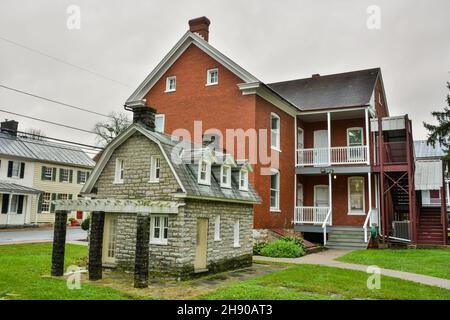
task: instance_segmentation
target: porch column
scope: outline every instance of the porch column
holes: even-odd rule
[[[136,248],[135,253],[135,260],[134,283],[134,288],[148,288],[149,261],[149,248],[150,226],[150,215],[147,213],[138,213],[137,216]]]
[[[333,213],[332,204],[332,176],[333,172],[331,171],[330,170],[329,177],[329,206],[331,211],[330,218],[330,225],[332,225],[332,217]]]
[[[368,193],[369,207],[368,214],[371,214],[372,206],[372,185],[371,176],[371,172],[368,172]],[[370,217],[369,220],[370,222]]]
[[[328,131],[327,129],[328,139],[328,164],[331,165],[331,158],[332,160],[331,153],[331,113],[329,112],[327,112],[327,125]]]
[[[55,214],[54,233],[53,242],[52,257],[51,276],[63,276],[64,272],[64,265],[65,245],[66,237],[67,215],[67,211],[56,211]]]
[[[98,280],[102,278],[102,252],[104,225],[105,216],[105,212],[100,211],[92,212],[91,219],[90,233],[89,250],[89,261],[88,266],[89,276],[89,280]]]
[[[366,136],[366,140],[367,158],[367,165],[370,165],[370,133],[369,124],[370,126],[369,117],[369,111],[367,107],[365,110],[365,126]]]

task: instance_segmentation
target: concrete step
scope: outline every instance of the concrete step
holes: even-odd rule
[[[336,245],[331,244],[327,244],[326,247],[326,248],[333,249],[353,250],[363,249],[367,249],[367,245],[363,245],[355,246],[342,244]]]
[[[364,242],[364,239],[362,238],[341,238],[329,237],[328,240],[328,242],[344,242],[359,243]]]

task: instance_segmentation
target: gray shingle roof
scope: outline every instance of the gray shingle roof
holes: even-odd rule
[[[42,192],[36,189],[12,183],[5,181],[0,181],[0,193],[6,193],[27,194],[38,194]]]
[[[369,104],[380,70],[378,68],[364,70],[307,78],[268,84],[266,85],[284,98],[295,105],[301,110],[314,110],[355,106],[363,106]]]
[[[47,140],[37,140],[24,137],[15,137],[5,133],[0,133],[0,155],[15,157],[19,157],[29,159],[71,165],[88,167],[92,167],[96,164],[88,155],[79,148],[58,143],[46,141]]]
[[[446,154],[442,147],[441,147],[438,142],[434,147],[430,144],[427,144],[426,140],[416,140],[418,141],[414,141],[414,149],[416,158],[440,158],[444,156]]]

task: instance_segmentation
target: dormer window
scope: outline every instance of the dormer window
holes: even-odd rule
[[[221,187],[227,188],[231,188],[231,167],[226,165],[222,165],[221,168],[221,178],[220,183],[221,181]]]
[[[159,182],[160,176],[161,165],[161,161],[160,157],[151,156],[150,171],[150,182]]]
[[[211,183],[211,164],[208,162],[204,160],[201,160],[199,163],[198,182],[199,184],[210,185]]]
[[[166,92],[172,92],[176,91],[176,76],[170,76],[172,77],[167,77],[166,82]]]
[[[209,69],[207,72],[207,81],[206,85],[217,85],[218,83],[218,69],[216,68],[214,69]]]
[[[246,169],[242,169],[240,170],[239,179],[239,189],[243,191],[248,191],[248,172]]]

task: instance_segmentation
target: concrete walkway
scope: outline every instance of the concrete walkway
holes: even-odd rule
[[[52,242],[53,238],[53,228],[46,228],[42,229],[31,229],[9,230],[8,229],[0,231],[0,245],[29,243]],[[78,227],[79,228],[68,228],[66,235],[66,242],[81,242],[87,238],[87,232]]]
[[[330,250],[323,251],[311,254],[298,258],[274,258],[259,256],[254,256],[253,261],[279,262],[295,264],[305,264],[320,265],[367,272],[368,266],[342,262],[334,260],[350,252],[352,250],[342,250],[332,249]],[[435,286],[450,290],[450,280],[429,276],[406,272],[389,269],[380,268],[382,275],[403,279],[427,285]]]

